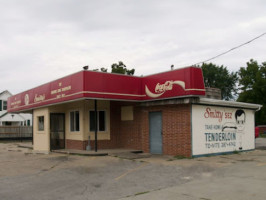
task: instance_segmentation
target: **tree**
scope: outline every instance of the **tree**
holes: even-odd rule
[[[223,99],[227,100],[234,99],[234,94],[236,94],[237,90],[236,85],[237,79],[238,81],[237,73],[232,72],[230,73],[227,68],[223,66],[224,65],[220,66],[210,63],[206,64],[207,63],[203,63],[201,67],[203,72],[205,87],[209,87],[218,88],[221,90],[221,94],[222,98]]]
[[[242,102],[250,103],[254,103],[263,105],[263,106],[259,112],[256,112],[256,125],[265,125],[266,123],[266,62],[263,62],[260,66],[255,60],[251,59],[248,63],[247,61],[247,67],[241,67],[238,73],[239,75],[239,84],[241,91],[237,100],[237,101]]]
[[[111,73],[116,73],[130,75],[134,75],[135,69],[130,69],[132,70],[127,69],[126,65],[121,61],[119,61],[118,64],[115,63],[111,65],[112,70]]]
[[[106,68],[102,68],[104,67],[100,68],[100,71],[103,72],[107,72],[109,70]],[[93,69],[92,71],[99,71],[99,69],[95,68],[97,69]]]
[[[125,74],[128,75],[134,75],[135,71],[135,69],[134,68],[130,70],[128,69],[127,68],[125,64],[121,61],[119,61],[118,64],[115,63],[111,65],[112,71],[111,69],[111,73]],[[103,67],[101,68],[100,69],[101,73],[102,72],[108,72],[108,69]],[[94,69],[92,70],[95,71],[99,71],[100,70],[99,69]]]
[[[107,68],[103,68],[103,66],[100,70],[102,71],[100,72],[107,72],[109,70]]]

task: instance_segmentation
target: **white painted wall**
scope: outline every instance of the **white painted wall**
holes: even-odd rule
[[[12,123],[11,126],[17,126],[24,125],[25,120],[27,126],[27,120],[30,120],[30,126],[32,126],[32,114],[26,113],[7,113],[7,110],[4,110],[0,111],[0,126],[5,124],[5,122],[10,122]],[[7,98],[13,95],[10,92],[6,91],[0,93],[0,100],[2,100],[2,105],[3,103],[3,101],[7,101],[9,99]],[[3,109],[3,106],[2,107]]]
[[[4,92],[0,93],[0,99],[3,100],[7,101],[8,97],[12,96],[12,94],[11,93],[7,91],[2,91]]]
[[[50,151],[50,119],[49,110],[46,106],[46,108],[35,109],[33,114],[34,116],[33,136],[34,142],[33,150],[37,151],[46,152],[46,153]],[[38,117],[41,117],[39,116],[44,116],[44,130],[40,131],[39,129],[38,131]]]
[[[251,150],[255,148],[255,138],[254,133],[255,129],[254,122],[254,110],[241,109],[246,113],[238,117],[238,121],[245,116],[245,120],[243,124],[238,124],[235,118],[235,112],[240,109],[233,108],[214,106],[192,105],[192,156],[211,154],[227,152],[239,151],[242,146],[242,150]]]
[[[0,100],[2,100],[2,110],[3,108],[3,101],[7,101],[9,99],[7,98],[13,95],[11,93],[7,91],[4,91],[0,93]],[[1,116],[7,112],[7,110],[4,110],[0,111],[0,116]]]

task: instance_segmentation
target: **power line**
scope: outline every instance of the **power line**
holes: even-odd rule
[[[239,48],[252,42],[257,39],[258,39],[266,34],[266,32],[265,32],[260,35],[242,44],[232,48],[222,53],[208,59],[197,63],[192,66],[198,65],[202,63],[204,63],[219,57],[228,53]]]

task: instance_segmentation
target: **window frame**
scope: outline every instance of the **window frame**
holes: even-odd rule
[[[101,110],[97,110],[97,116],[98,120],[97,127],[97,132],[106,132],[108,131],[108,127],[107,124],[108,126],[107,119],[107,110],[103,109],[99,109]],[[99,120],[100,122],[99,118],[100,114],[99,116],[99,112],[103,112],[105,113],[104,116],[104,122],[105,122],[104,124],[105,130],[99,130],[100,125]],[[91,122],[90,124],[91,120],[90,115],[91,112],[95,112],[95,110],[89,110],[88,116],[89,114],[89,128],[88,126],[89,132],[95,132],[95,130],[91,130]]]
[[[2,105],[3,109],[3,110],[7,110],[7,101],[3,100],[2,103],[3,101],[3,107]]]
[[[70,132],[73,132],[71,133],[76,132],[80,132],[80,111],[78,110],[73,110],[69,112],[69,128]],[[76,113],[78,112],[79,117],[78,121],[79,119],[78,124],[78,129],[77,131],[76,122]],[[73,124],[74,122],[73,126],[74,124],[73,129],[72,131],[72,128],[71,113],[74,113],[74,120]]]
[[[45,129],[44,125],[45,119],[44,115],[40,116],[37,116],[38,122],[38,131],[44,131]],[[41,128],[40,124],[42,121],[42,126]],[[44,119],[41,121],[40,120],[40,119]]]

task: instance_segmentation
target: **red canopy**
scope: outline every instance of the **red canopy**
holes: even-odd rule
[[[156,74],[143,77],[130,76],[126,75],[89,71],[81,71],[45,84],[18,94],[13,96],[8,99],[8,112],[15,112],[33,109],[34,108],[57,103],[84,98],[118,100],[141,101],[149,101],[157,99],[163,99],[179,97],[205,95],[205,90],[201,68],[193,67],[188,67],[186,68],[178,69]]]

